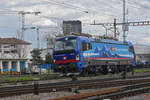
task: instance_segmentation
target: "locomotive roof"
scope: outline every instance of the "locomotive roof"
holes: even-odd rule
[[[60,40],[67,37],[68,38],[80,38],[82,40],[87,40],[93,42],[100,42],[109,43],[120,44],[124,44],[123,42],[124,41],[118,41],[110,39],[106,39],[100,38],[101,39],[90,37],[80,36],[68,35],[70,36],[60,37],[56,38],[56,40]],[[131,45],[132,45],[131,42],[127,41],[125,44],[128,45],[128,44]]]
[[[118,41],[110,39],[106,39],[100,38],[101,39],[95,38],[89,37],[91,38],[87,37],[84,37],[80,36],[79,38],[84,40],[88,39],[87,40],[95,42],[100,42],[109,43],[120,44],[124,44],[123,41]],[[130,42],[125,42],[126,45],[131,44]]]

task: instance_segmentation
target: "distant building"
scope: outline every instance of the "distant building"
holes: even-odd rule
[[[31,43],[21,40],[20,40],[16,38],[0,38],[0,70],[1,70],[0,72],[3,73],[15,72],[16,73],[24,72],[24,70],[28,67],[27,60],[28,60],[27,57],[30,53],[30,45]]]
[[[63,21],[63,33],[66,35],[72,33],[82,33],[82,26],[81,21],[77,21],[79,20],[75,21]]]
[[[138,44],[134,44],[134,47],[136,55],[136,59],[137,63],[141,63],[150,62],[150,46]]]

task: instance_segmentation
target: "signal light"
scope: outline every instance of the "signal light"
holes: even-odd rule
[[[63,57],[63,60],[66,60],[67,58],[68,57]]]
[[[79,54],[77,55],[76,56],[76,60],[80,60],[80,58]]]

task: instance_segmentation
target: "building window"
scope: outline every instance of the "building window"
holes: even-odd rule
[[[8,48],[8,46],[4,46],[4,48]]]
[[[2,62],[3,68],[3,69],[7,69],[8,67],[8,61],[4,61]]]
[[[17,50],[11,50],[11,53],[17,53]]]
[[[4,51],[4,53],[8,54],[9,53],[11,52],[9,51]]]
[[[14,48],[16,48],[16,45],[14,44],[9,45]]]
[[[12,61],[12,70],[14,67],[15,69],[17,65],[17,61]]]

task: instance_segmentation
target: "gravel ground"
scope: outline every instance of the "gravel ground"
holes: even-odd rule
[[[45,93],[41,93],[38,95],[31,94],[16,96],[10,97],[0,98],[0,100],[47,100],[53,98],[57,98],[67,96],[75,95],[78,93],[71,92],[67,92],[63,91],[61,92],[57,92]],[[100,89],[90,89],[88,90],[79,90],[79,93],[85,93],[97,91]]]
[[[119,100],[150,100],[150,93],[145,93],[147,94],[137,95],[139,96],[127,97]]]
[[[69,92],[52,92],[50,93],[41,93],[38,95],[31,94],[16,96],[10,97],[0,98],[0,100],[47,100],[51,98],[62,97],[66,96],[75,95],[75,93]]]
[[[44,93],[40,93],[39,95],[29,94],[17,96],[10,97],[0,98],[0,100],[48,100],[49,99],[62,97],[67,96],[75,95],[78,94],[73,92],[69,92],[61,91],[63,92],[58,92]],[[120,99],[121,100],[150,100],[150,93],[146,93],[141,95],[130,97],[128,97]],[[86,90],[79,90],[79,93],[85,93],[98,91],[101,89],[90,89]],[[105,100],[109,100],[111,99],[107,99]],[[101,90],[103,90],[102,88]]]
[[[67,96],[76,95],[76,93],[70,92],[53,92],[49,93],[41,93],[38,95],[29,94],[27,95],[16,96],[10,97],[0,98],[0,100],[47,100],[52,98],[61,97]],[[150,100],[150,93],[146,93],[146,94],[136,96],[123,98],[119,100]],[[95,91],[97,89],[91,89],[89,90],[84,90],[80,91],[81,93],[84,92],[84,93],[91,92]],[[105,100],[109,100],[111,99],[107,99]]]

